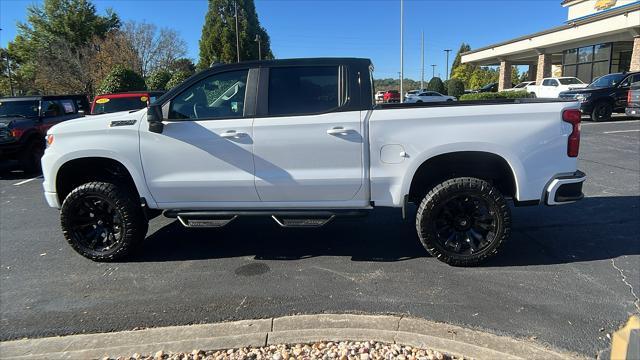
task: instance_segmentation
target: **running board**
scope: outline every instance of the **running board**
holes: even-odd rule
[[[165,210],[163,215],[169,218],[177,218],[183,226],[190,228],[217,228],[225,226],[240,216],[269,216],[280,226],[289,228],[294,227],[320,227],[325,225],[336,217],[362,217],[368,215],[368,210],[361,209],[353,210],[350,209],[328,210],[233,210]]]

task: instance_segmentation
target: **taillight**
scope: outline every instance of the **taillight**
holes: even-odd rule
[[[21,137],[23,135],[24,131],[25,130],[17,128],[15,129],[10,130],[10,133],[13,138],[17,139]]]
[[[632,101],[632,92],[630,89],[627,93],[627,104],[630,104]]]
[[[576,109],[568,109],[563,112],[562,117],[562,121],[572,124],[572,133],[568,136],[567,155],[570,157],[577,157],[579,152],[580,138],[580,128],[581,114],[580,110]]]

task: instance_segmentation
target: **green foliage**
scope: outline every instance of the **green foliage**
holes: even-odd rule
[[[168,67],[168,70],[172,72],[181,71],[183,71],[188,72],[192,74],[195,73],[196,67],[192,60],[187,58],[180,58],[170,63]]]
[[[453,96],[459,98],[464,94],[465,87],[463,82],[460,80],[455,78],[451,78],[448,84],[448,95]]]
[[[186,71],[177,71],[172,75],[170,80],[168,81],[166,85],[166,89],[168,90],[180,84],[185,80],[191,76],[192,74]]]
[[[146,90],[146,85],[144,79],[137,73],[130,69],[125,68],[121,66],[116,66],[104,79],[101,83],[98,89],[99,94],[111,93]]]
[[[450,80],[451,79],[448,79],[443,81],[444,90],[445,91],[440,94],[447,95],[448,95],[448,91]]]
[[[172,76],[172,74],[169,70],[160,69],[153,72],[146,80],[147,87],[151,90],[166,90],[167,83],[168,83]]]
[[[198,67],[202,69],[209,67],[213,63],[231,63],[237,61],[235,20],[235,4],[237,3],[240,52],[240,61],[259,59],[258,44],[255,40],[257,35],[261,40],[262,59],[272,59],[273,55],[270,46],[270,39],[266,31],[260,24],[253,0],[209,0],[209,5],[205,20],[199,45],[200,51],[200,56]]]
[[[511,91],[509,92],[501,92],[493,93],[489,92],[483,93],[465,94],[458,98],[462,101],[477,100],[483,100],[506,99],[516,99],[529,98],[532,96],[525,91]]]
[[[443,94],[445,93],[445,89],[444,85],[442,81],[439,77],[433,77],[429,82],[427,86],[427,90],[432,91],[434,91]]]
[[[450,78],[457,77],[455,76],[454,75],[454,70],[459,67],[462,63],[461,62],[461,57],[463,53],[471,51],[471,48],[469,44],[463,43],[462,43],[457,53],[452,65],[450,74]]]

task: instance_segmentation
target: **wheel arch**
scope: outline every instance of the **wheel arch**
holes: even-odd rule
[[[518,199],[519,181],[524,176],[521,164],[509,156],[494,149],[490,150],[475,146],[471,146],[464,150],[456,150],[442,151],[424,156],[414,164],[412,171],[408,172],[402,187],[404,194],[409,196],[409,200],[414,201],[435,185],[450,178],[457,177],[475,177],[490,181],[506,196]]]

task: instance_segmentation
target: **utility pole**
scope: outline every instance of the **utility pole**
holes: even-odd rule
[[[435,76],[435,69],[437,65],[435,64],[430,65],[432,66],[432,78],[436,77]]]
[[[234,2],[235,6],[235,26],[236,38],[237,58],[237,62],[240,62],[240,48],[239,39],[238,20],[238,14],[237,1]]]
[[[259,34],[256,34],[256,36],[255,40],[258,44],[259,60],[261,60],[261,38]]]
[[[424,31],[422,31],[421,36],[421,77],[420,90],[424,89]]]
[[[399,72],[398,73],[400,84],[400,91],[399,89],[401,98],[401,100],[403,96],[402,93],[402,74],[403,73]]]
[[[403,70],[403,13],[404,11],[403,6],[404,0],[400,0],[400,102],[402,103],[404,102],[403,83],[403,77],[404,79]]]
[[[448,80],[450,75],[449,74],[449,53],[453,50],[449,49],[445,49],[444,51],[446,52],[446,79]]]

